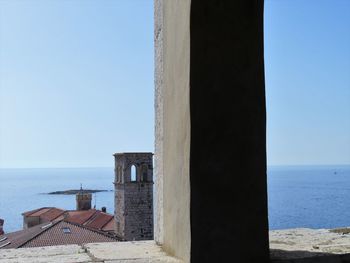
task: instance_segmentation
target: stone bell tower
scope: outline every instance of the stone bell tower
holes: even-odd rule
[[[87,210],[91,209],[92,194],[90,193],[84,192],[81,185],[80,190],[76,195],[76,210]]]
[[[128,241],[133,240],[148,240],[153,239],[153,153],[114,153],[115,161],[115,223],[116,221],[115,229],[118,236]]]

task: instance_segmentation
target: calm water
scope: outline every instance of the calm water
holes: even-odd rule
[[[113,168],[80,168],[70,169],[63,168],[61,169],[0,169],[0,218],[5,219],[4,230],[8,232],[14,231],[22,228],[22,212],[46,206],[51,206],[66,209],[75,209],[75,195],[47,195],[41,193],[46,193],[59,190],[79,189],[82,182],[83,188],[90,189],[94,189],[113,190],[114,173]],[[107,212],[114,213],[114,207],[113,192],[103,192],[94,194],[92,205],[96,204],[96,208],[107,207]]]
[[[279,167],[269,167],[268,176],[269,216],[270,229],[280,229],[297,227],[326,228],[345,226],[350,226],[350,166],[321,166]],[[49,195],[41,194],[53,191],[79,188],[81,182],[84,188],[113,190],[113,168],[68,168],[66,169],[0,169],[0,218],[5,218],[5,232],[11,232],[22,228],[22,212],[45,206],[53,206],[65,209],[75,209],[75,195]],[[114,207],[113,192],[104,192],[93,195],[93,203],[98,208],[106,206],[108,212],[113,213]]]
[[[270,229],[279,229],[299,227],[320,228],[330,228],[344,226],[350,226],[350,166],[303,166],[298,167],[269,167],[268,176],[269,217]]]

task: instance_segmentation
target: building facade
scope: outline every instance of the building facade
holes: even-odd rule
[[[153,239],[153,153],[114,153],[115,161],[115,225],[116,234],[121,238],[125,240],[148,240]]]

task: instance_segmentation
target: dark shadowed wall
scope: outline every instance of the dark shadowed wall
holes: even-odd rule
[[[263,1],[253,0],[237,0],[233,1],[215,0],[191,0],[190,34],[190,107],[191,131],[190,156],[190,184],[191,192],[190,209],[191,231],[191,262],[222,262],[257,263],[268,262],[268,253],[267,187],[266,178],[266,125],[263,46]]]

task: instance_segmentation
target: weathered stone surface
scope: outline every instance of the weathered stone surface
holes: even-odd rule
[[[159,258],[155,258],[139,259],[131,259],[111,261],[103,261],[106,263],[180,263],[183,261],[180,261],[177,259],[170,257],[163,257]]]
[[[88,253],[94,256],[98,260],[104,261],[109,260],[134,259],[157,259],[162,258],[167,256],[162,250],[160,246],[156,245],[154,241],[139,241],[137,242],[130,242],[108,243],[96,243],[88,244],[84,246]]]
[[[136,240],[153,240],[153,153],[120,153],[115,155],[115,220],[116,224],[115,227],[117,235],[122,238],[129,241]],[[136,176],[135,180],[132,180],[131,175],[131,167],[134,166],[136,170]]]
[[[138,242],[126,242],[98,243],[86,244],[82,246],[74,245],[57,246],[34,248],[6,249],[0,249],[0,263],[71,263],[88,263],[92,262],[119,263],[179,263],[183,262],[164,253],[160,246],[156,245],[154,241],[140,241]]]
[[[310,259],[317,258],[318,262],[350,262],[350,255],[343,255],[350,253],[350,235],[348,229],[338,229],[334,230],[322,229],[316,229],[298,228],[296,229],[278,230],[270,231],[269,235],[270,237],[270,248],[271,258],[277,262],[316,262]],[[345,261],[338,261],[340,260],[347,260]],[[321,260],[327,260],[325,261],[319,261]]]
[[[155,102],[154,106],[155,112],[155,140],[154,171],[155,192],[154,207],[154,213],[155,217],[154,224],[154,238],[158,244],[163,244],[163,170],[163,163],[162,159],[163,153],[163,106],[164,108],[163,101],[163,0],[154,0],[154,44],[155,48],[154,52],[155,70]]]
[[[72,262],[91,262],[91,259],[81,246],[77,245],[70,245],[66,246],[60,246],[44,247],[34,248],[4,249],[0,250],[0,263],[7,263],[22,262],[29,263],[33,262],[38,263],[59,263],[64,262],[68,263]]]

